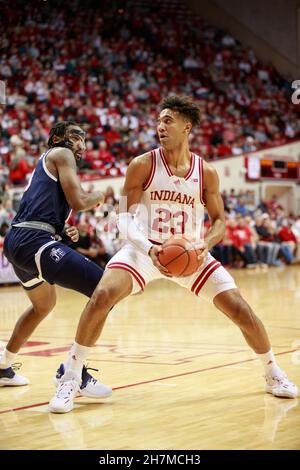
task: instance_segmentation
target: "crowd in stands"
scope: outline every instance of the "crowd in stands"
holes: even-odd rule
[[[226,231],[224,239],[212,249],[212,254],[226,266],[253,268],[257,267],[280,266],[291,264],[300,260],[300,216],[289,215],[280,204],[276,195],[272,196],[270,201],[262,202],[256,207],[249,191],[241,192],[237,195],[233,188],[229,195],[224,191],[222,195],[224,203],[226,218]],[[209,227],[208,219],[205,226]]]
[[[0,0],[0,23],[5,26],[1,34],[0,57],[0,78],[6,85],[6,105],[0,107],[0,181],[9,181],[16,185],[23,185],[35,166],[38,158],[45,149],[49,130],[56,121],[71,119],[80,123],[87,132],[87,147],[86,158],[81,169],[82,175],[112,176],[123,175],[131,158],[157,146],[156,129],[157,109],[161,98],[171,93],[185,93],[197,101],[201,110],[201,124],[191,135],[191,149],[209,160],[253,151],[269,146],[279,145],[300,137],[299,107],[292,105],[290,98],[290,83],[276,71],[271,64],[262,64],[251,49],[244,47],[231,35],[212,26],[178,1],[170,15],[170,6],[162,1],[131,0],[126,2],[119,0],[85,1],[84,9],[79,1],[65,2],[54,0],[50,2],[17,0],[13,3]]]
[[[252,193],[248,191],[236,193],[234,189],[228,194],[224,191],[222,195],[224,201],[226,220],[226,233],[223,241],[213,248],[212,253],[224,266],[235,268],[267,268],[271,266],[279,267],[292,264],[300,261],[300,216],[295,216],[287,213],[279,203],[277,197],[273,196],[270,201],[262,202],[257,206],[254,202]],[[123,242],[119,237],[115,221],[115,216],[118,210],[118,198],[111,187],[108,187],[105,194],[105,203],[101,208],[81,213],[73,213],[68,224],[77,226],[79,233],[79,242],[72,247],[104,268],[109,259],[121,248]],[[8,229],[17,209],[16,201],[12,202],[3,184],[0,188],[0,247],[3,242],[3,238]],[[205,228],[209,228],[208,218],[205,222]],[[92,182],[88,190],[94,190]]]

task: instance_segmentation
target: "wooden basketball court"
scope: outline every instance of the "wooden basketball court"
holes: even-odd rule
[[[24,363],[20,372],[30,378],[32,385],[16,388],[0,388],[0,449],[166,449],[300,449],[300,409],[298,400],[279,399],[263,393],[263,370],[236,327],[212,306],[195,298],[188,292],[166,280],[150,283],[144,294],[126,299],[111,312],[100,341],[91,354],[89,365],[100,369],[100,378],[114,388],[113,397],[99,402],[84,398],[77,399],[74,411],[64,415],[48,414],[47,404],[54,392],[52,377],[57,367],[64,359],[73,339],[80,312],[86,301],[84,297],[70,291],[58,289],[58,302],[54,311],[40,326],[32,338],[21,351],[20,362]],[[293,381],[300,385],[300,267],[291,267],[280,270],[275,268],[268,271],[233,271],[234,276],[246,298],[264,322],[269,332],[279,363]],[[21,287],[15,286],[0,289],[0,340],[7,340],[15,322],[28,303]]]

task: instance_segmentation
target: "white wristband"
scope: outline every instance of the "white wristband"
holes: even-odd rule
[[[118,215],[117,220],[117,225],[120,233],[123,239],[126,239],[130,241],[145,254],[149,254],[149,250],[153,245],[145,236],[137,226],[135,223],[131,214],[127,212],[123,212]]]

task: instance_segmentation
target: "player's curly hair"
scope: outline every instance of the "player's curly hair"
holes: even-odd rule
[[[74,121],[61,121],[57,123],[56,123],[54,127],[50,130],[48,142],[48,147],[50,148],[54,146],[56,145],[53,141],[53,137],[55,136],[60,137],[64,137],[66,131],[69,126],[78,126],[78,124]]]
[[[200,110],[196,104],[187,96],[174,95],[170,95],[162,100],[159,105],[161,111],[168,108],[179,113],[189,120],[192,124],[192,126],[200,125]]]

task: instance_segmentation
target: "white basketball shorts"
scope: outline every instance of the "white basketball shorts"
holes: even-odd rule
[[[131,295],[136,294],[145,288],[148,283],[154,280],[164,278],[172,281],[189,290],[197,296],[212,302],[215,296],[224,291],[236,288],[235,281],[225,268],[209,253],[203,268],[195,272],[193,275],[185,277],[176,277],[168,278],[160,273],[160,271],[154,266],[150,257],[140,251],[128,241],[111,259],[107,264],[107,268],[112,269],[121,269],[126,271],[131,275],[133,283],[133,287]]]

